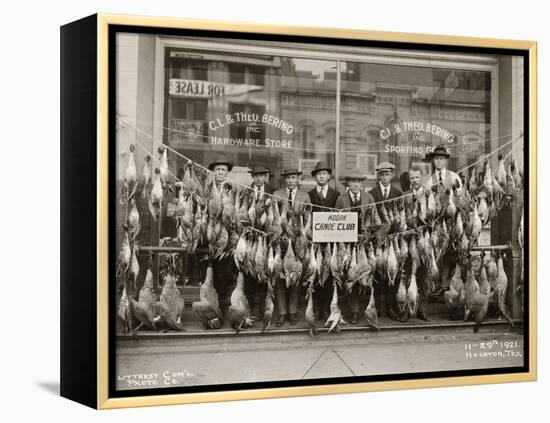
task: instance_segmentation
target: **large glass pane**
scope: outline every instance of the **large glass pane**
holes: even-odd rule
[[[403,191],[408,190],[407,171],[413,163],[423,167],[426,174],[431,172],[430,164],[423,161],[427,153],[437,146],[444,146],[450,153],[449,169],[457,171],[475,161],[481,154],[489,152],[495,143],[491,131],[491,72],[454,69],[443,69],[425,66],[405,66],[397,64],[381,64],[350,62],[341,62],[341,69],[340,160],[341,178],[350,168],[360,167],[372,182],[376,181],[375,168],[379,162],[390,162],[396,166],[394,185]]]

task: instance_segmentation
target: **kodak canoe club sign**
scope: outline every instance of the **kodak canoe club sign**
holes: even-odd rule
[[[354,212],[313,212],[313,242],[357,242],[358,238],[358,214]]]
[[[410,121],[403,121],[405,122],[396,123],[390,127],[385,128],[380,131],[380,138],[382,142],[387,142],[384,147],[385,152],[392,153],[417,154],[428,154],[433,147],[428,146],[396,145],[390,142],[391,137],[406,132],[414,132],[413,141],[422,142],[426,142],[426,135],[432,135],[440,138],[448,143],[452,143],[456,141],[456,136],[450,131],[430,122]]]

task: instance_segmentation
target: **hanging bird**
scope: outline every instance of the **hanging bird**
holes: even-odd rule
[[[157,314],[156,309],[157,296],[154,291],[154,283],[153,274],[151,268],[151,260],[147,271],[144,283],[139,293],[138,301],[131,299],[133,314],[140,323],[134,330],[134,334],[143,325],[151,329],[156,329],[156,325],[154,320]]]
[[[173,274],[173,270],[172,268],[165,277],[164,285],[161,293],[160,300],[156,304],[156,308],[159,315],[155,322],[163,322],[167,325],[169,329],[180,331],[185,331],[182,324],[182,320],[185,304],[179,290],[176,286],[177,277]]]
[[[258,282],[263,283],[267,283],[267,251],[266,246],[265,239],[261,234],[258,239],[258,245],[255,256],[254,261],[254,273]]]
[[[398,272],[398,263],[393,244],[391,241],[390,244],[386,265],[387,273],[388,277],[388,281],[391,286],[393,286]]]
[[[236,220],[236,212],[233,192],[232,190],[232,186],[229,182],[225,182],[222,187],[221,201],[222,207],[222,211],[221,215],[222,223],[228,228],[235,224]]]
[[[123,225],[124,232],[124,236],[119,254],[116,275],[117,279],[118,278],[125,276],[128,269],[130,265],[130,261],[132,257],[132,251],[130,246],[128,229],[127,225]]]
[[[273,270],[273,281],[275,282],[277,278],[285,279],[284,272],[284,266],[280,242],[277,242],[277,246],[276,246],[274,259]]]
[[[121,195],[120,203],[124,204],[134,197],[137,187],[137,172],[134,155],[136,145],[132,144],[128,147],[130,152],[127,167],[125,173]]]
[[[164,201],[164,194],[161,180],[160,175],[160,171],[157,167],[155,170],[155,174],[150,196],[148,203],[149,209],[155,221],[159,218],[163,207]]]
[[[444,292],[444,299],[446,304],[449,309],[451,316],[451,320],[458,319],[458,315],[461,310],[465,307],[461,300],[461,297],[464,290],[464,283],[462,280],[460,264],[456,263],[455,270],[451,279],[450,284],[449,290]]]
[[[293,250],[290,238],[289,237],[288,242],[287,250],[284,258],[283,265],[284,274],[287,288],[296,286],[297,283],[301,276],[302,272],[302,264],[296,257]]]
[[[310,283],[307,288],[306,298],[307,300],[307,304],[305,312],[305,317],[309,327],[309,336],[312,337],[318,335],[317,328],[315,324],[315,315],[313,305],[313,294],[314,290],[313,283]]]
[[[475,324],[473,330],[474,334],[478,332],[481,325],[485,319],[488,308],[489,302],[495,293],[494,291],[488,294],[484,294],[480,292],[476,292],[469,302],[469,309],[466,311],[470,314],[474,316]]]
[[[133,330],[133,326],[131,308],[130,302],[127,295],[126,286],[124,286],[122,294],[118,304],[117,314],[120,319],[122,324],[122,328],[123,332],[128,333]]]
[[[267,294],[266,294],[264,311],[263,322],[262,333],[269,329],[272,319],[274,308],[274,303],[273,301],[274,297],[273,288],[270,281],[267,279]]]
[[[321,268],[321,272],[318,283],[322,288],[330,275],[331,271],[331,267],[330,262],[332,257],[330,243],[327,243],[323,255],[323,259]]]
[[[332,300],[330,306],[330,315],[327,320],[324,326],[328,326],[330,323],[329,334],[334,328],[338,332],[340,332],[340,325],[348,323],[343,319],[341,311],[338,305],[338,300],[337,285],[338,284],[334,283],[333,294]]]
[[[471,218],[467,225],[466,230],[469,236],[470,242],[475,243],[478,238],[482,228],[482,222],[479,215],[478,210],[477,202],[474,202],[473,211]]]
[[[409,315],[414,318],[418,311],[419,299],[417,282],[416,281],[416,273],[415,264],[413,264],[413,268],[411,272],[410,280],[409,285],[406,292],[406,301],[408,309]]]
[[[239,272],[236,286],[231,295],[231,299],[230,300],[231,304],[228,311],[231,327],[236,330],[237,334],[239,331],[247,329],[253,325],[253,318],[251,317],[251,313],[248,301],[244,292],[244,276],[243,272]]]
[[[129,283],[131,288],[130,293],[131,297],[135,297],[135,293],[137,280],[139,273],[140,268],[138,259],[137,258],[137,252],[136,254],[137,246],[135,242],[132,248],[132,252],[131,256],[130,263],[128,270],[126,274],[127,278],[127,282]]]
[[[404,269],[401,272],[399,284],[396,294],[396,303],[398,308],[399,314],[404,319],[407,311],[407,292],[406,285],[405,281],[406,277]]]
[[[246,234],[243,232],[240,237],[234,252],[234,260],[237,267],[237,270],[242,271],[244,270],[247,250],[247,241]]]
[[[192,303],[192,309],[202,323],[205,329],[218,329],[222,327],[223,323],[223,316],[220,308],[218,295],[214,287],[213,269],[211,261],[209,262],[207,267],[205,280],[200,287],[199,299],[200,300]]]
[[[147,198],[149,194],[149,191],[151,187],[152,175],[151,156],[148,154],[146,154],[139,178],[136,192],[141,194],[142,198]]]
[[[304,284],[310,285],[315,279],[318,273],[317,261],[313,242],[311,244],[310,249],[308,254],[307,265],[305,272],[303,272],[302,277]]]
[[[370,292],[370,297],[369,302],[365,310],[365,317],[367,321],[370,326],[378,331],[380,330],[377,311],[375,305],[374,295],[373,293],[374,291],[371,287]]]
[[[210,193],[210,197],[208,203],[208,213],[212,221],[217,220],[220,216],[222,212],[222,197],[220,191],[217,186],[216,182],[212,182],[211,187]]]
[[[523,187],[523,177],[521,176],[519,168],[517,162],[515,158],[512,158],[512,161],[510,165],[510,173],[511,173],[515,189],[519,189]]]
[[[454,201],[454,190],[449,188],[446,192],[446,193],[448,197],[448,202],[447,207],[445,212],[445,216],[449,219],[454,220],[454,218],[457,212],[457,207]]]
[[[488,278],[486,270],[486,265],[483,258],[483,254],[482,252],[481,259],[480,273],[479,280],[480,292],[485,295],[489,294],[492,291],[491,286],[488,280]]]
[[[470,313],[472,305],[472,300],[475,294],[479,292],[479,285],[472,270],[471,265],[467,272],[466,281],[464,285],[465,298],[464,309],[465,310],[464,317],[464,321],[468,320]]]
[[[157,149],[160,155],[159,161],[160,159],[160,164],[159,168],[160,174],[160,178],[163,189],[166,189],[168,186],[168,178],[169,174],[168,167],[167,150],[168,149],[163,146],[162,146]]]
[[[498,308],[501,314],[508,322],[511,327],[515,326],[514,325],[510,316],[508,312],[508,309],[505,303],[506,289],[507,289],[508,279],[503,266],[503,258],[502,254],[500,254],[497,261],[497,265],[498,273],[495,280],[494,290],[496,295],[495,298]]]

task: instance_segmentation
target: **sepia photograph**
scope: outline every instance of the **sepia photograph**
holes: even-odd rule
[[[197,392],[201,389],[222,390],[244,384],[274,383],[281,386],[508,373],[523,371],[527,365],[527,270],[524,264],[524,204],[528,203],[526,56],[508,51],[354,43],[343,40],[318,41],[268,37],[178,35],[161,31],[133,32],[132,28],[115,31],[111,53],[114,84],[111,137],[114,166],[109,174],[114,215],[109,286],[114,346],[112,387],[125,394],[149,390]]]

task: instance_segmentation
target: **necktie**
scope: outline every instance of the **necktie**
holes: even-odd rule
[[[358,201],[358,195],[357,193],[353,193],[353,199],[354,203],[357,203]]]
[[[388,191],[389,191],[388,187],[384,187],[384,198],[387,199],[388,197]]]
[[[439,183],[442,183],[443,182],[442,177],[441,171],[438,172],[439,178]]]
[[[289,203],[292,208],[293,203],[292,198],[293,189],[289,189],[288,198]]]

